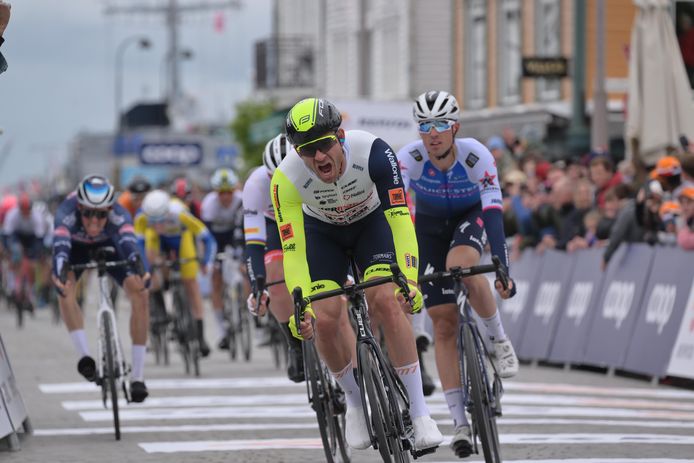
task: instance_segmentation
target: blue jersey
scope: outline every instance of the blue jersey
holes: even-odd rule
[[[132,219],[128,211],[118,204],[114,205],[108,216],[107,221],[101,233],[93,237],[88,235],[83,227],[81,215],[78,206],[76,194],[72,193],[62,202],[56,211],[54,223],[53,258],[53,271],[57,275],[63,264],[69,262],[73,243],[85,246],[97,246],[112,245],[116,246],[121,255],[128,259],[132,259],[138,253],[137,242],[134,232]]]

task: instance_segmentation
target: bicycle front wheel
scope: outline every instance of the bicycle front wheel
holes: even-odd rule
[[[118,372],[114,356],[115,352],[115,345],[114,328],[111,324],[111,319],[105,312],[102,321],[104,332],[105,357],[104,373],[106,384],[101,387],[107,387],[110,394],[114,421],[115,440],[120,440],[120,426],[119,417],[118,398],[117,383],[116,379]]]
[[[246,308],[245,308],[242,290],[243,286],[239,283],[236,290],[237,298],[236,302],[239,316],[239,335],[241,347],[245,361],[249,362],[251,358],[252,343],[251,336],[251,331],[250,314]]]
[[[331,435],[330,428],[330,409],[326,392],[325,383],[325,379],[322,374],[322,367],[314,345],[309,342],[303,342],[304,364],[307,384],[309,388],[309,401],[313,410],[315,411],[319,430],[327,462],[331,463],[335,462],[336,448],[335,442]]]
[[[486,463],[500,463],[501,459],[495,415],[492,409],[492,401],[483,374],[483,361],[482,354],[478,349],[472,329],[469,324],[463,324],[462,330],[465,364],[467,383],[472,399],[473,436],[478,434],[481,442]]]

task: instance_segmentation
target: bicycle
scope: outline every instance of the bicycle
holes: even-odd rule
[[[390,265],[392,276],[375,278],[365,282],[359,282],[358,277],[359,273],[354,260],[349,258],[355,283],[309,296],[304,298],[300,288],[295,288],[293,292],[296,320],[303,320],[304,309],[311,302],[345,294],[348,298],[351,314],[356,322],[357,350],[357,376],[367,427],[373,448],[378,450],[384,462],[409,462],[409,454],[416,458],[434,452],[436,447],[420,450],[414,447],[414,431],[409,412],[409,397],[401,380],[383,354],[371,330],[364,290],[371,287],[392,282],[399,286],[408,303],[412,304],[406,279],[396,263]],[[324,383],[318,383],[324,379],[316,374],[321,369],[314,366],[320,363],[316,354],[314,358],[315,346],[310,342],[304,345],[307,385],[314,384],[320,404],[316,404],[314,394],[312,406],[316,411],[326,456],[332,449],[332,441],[340,438],[331,434],[339,432],[344,444],[344,426],[338,427],[340,423],[334,415],[329,416],[332,404],[330,395],[320,393],[330,387]],[[306,352],[311,352],[310,356],[306,356]]]
[[[240,349],[246,362],[250,361],[252,350],[251,317],[246,308],[246,303],[244,295],[244,278],[239,268],[240,264],[233,248],[227,246],[225,251],[217,254],[216,259],[221,264],[223,287],[223,304],[225,316],[228,323],[226,335],[231,359],[236,360]]]
[[[269,296],[267,300],[268,314],[267,324],[263,326],[270,331],[270,341],[269,345],[271,349],[274,365],[277,370],[288,363],[288,359],[287,344],[278,322],[273,313],[269,309],[270,301]],[[278,280],[265,284],[265,280],[263,276],[258,276],[255,281],[256,288],[255,295],[256,304],[255,313],[258,313],[261,297],[264,291],[271,286],[284,283],[286,280]],[[264,325],[256,325],[256,327]],[[256,320],[258,322],[259,316]]]
[[[104,408],[108,408],[108,401],[109,395],[113,413],[115,437],[118,441],[121,437],[118,398],[118,388],[122,389],[126,401],[130,403],[130,397],[127,385],[127,378],[130,372],[130,366],[126,361],[123,354],[122,345],[118,334],[116,318],[110,296],[111,286],[107,269],[134,265],[131,261],[125,260],[112,261],[108,259],[115,256],[115,249],[101,248],[96,251],[92,262],[84,264],[67,265],[62,268],[60,279],[64,285],[67,280],[67,274],[69,270],[76,271],[91,269],[97,269],[100,289],[99,309],[97,315],[98,338],[96,362],[96,384],[101,387]],[[135,270],[140,276],[145,273],[141,261],[137,261]]]
[[[479,454],[477,442],[478,436],[481,443],[486,463],[501,463],[501,456],[496,418],[502,416],[500,400],[503,394],[503,385],[494,365],[472,314],[472,309],[468,302],[466,288],[462,282],[463,278],[475,275],[494,272],[504,287],[508,287],[508,278],[498,258],[494,255],[492,264],[474,266],[466,268],[454,267],[447,271],[442,271],[424,275],[419,278],[419,284],[441,279],[452,278],[455,282],[455,290],[458,295],[459,317],[458,345],[461,380],[466,408],[471,416],[471,426],[474,453]],[[493,371],[488,371],[488,364]]]
[[[155,363],[158,365],[163,364],[169,366],[169,350],[168,346],[169,334],[169,328],[171,319],[166,310],[166,307],[162,297],[159,297],[153,293],[150,293],[150,338],[151,348],[155,356]]]

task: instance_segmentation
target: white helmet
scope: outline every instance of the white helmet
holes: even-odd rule
[[[142,203],[142,209],[145,215],[153,219],[163,219],[169,211],[170,197],[169,193],[162,190],[153,190],[146,195]]]
[[[282,133],[273,138],[266,144],[263,155],[263,163],[270,175],[272,175],[277,167],[286,156],[289,151],[291,146],[285,134]]]
[[[238,183],[238,179],[235,173],[231,169],[227,168],[218,168],[213,174],[210,181],[213,190],[218,191],[230,191],[234,189]]]
[[[449,120],[454,122],[458,121],[460,112],[458,103],[454,96],[447,92],[443,91],[430,91],[419,95],[415,101],[413,109],[413,115],[416,122],[420,122],[439,119]]]
[[[106,208],[112,206],[115,201],[115,189],[106,177],[99,175],[88,175],[78,184],[77,191],[77,200],[79,204],[88,208]]]

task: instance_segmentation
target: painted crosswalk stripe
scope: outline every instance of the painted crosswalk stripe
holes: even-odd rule
[[[152,425],[148,426],[121,426],[121,433],[162,433],[230,431],[238,432],[263,430],[272,431],[307,429],[316,429],[315,419],[312,415],[302,423],[276,421],[269,423],[175,425],[171,426]],[[694,422],[669,421],[631,420],[597,420],[575,419],[545,419],[537,418],[525,419],[501,417],[497,420],[498,424],[502,429],[513,426],[552,426],[556,425],[567,426],[583,425],[588,426],[661,428],[676,429],[694,429]],[[54,428],[34,429],[34,435],[50,437],[55,436],[67,436],[113,434],[113,426],[104,427]],[[440,426],[453,426],[453,421],[449,419],[439,419],[436,423]]]
[[[508,393],[503,396],[502,405],[544,405],[567,406],[582,406],[687,411],[694,411],[694,403],[629,399],[542,394],[520,394]],[[221,406],[282,405],[294,405],[308,402],[305,392],[296,394],[270,394],[236,395],[184,396],[152,397],[142,404],[127,404],[124,399],[120,402],[120,406],[133,406],[139,408],[183,407]],[[74,400],[62,402],[62,406],[67,410],[79,410],[102,409],[104,403],[100,400]],[[444,403],[445,399],[444,394],[438,393],[428,398],[427,403]]]
[[[580,433],[572,434],[566,433],[553,435],[541,434],[501,434],[500,439],[501,445],[523,444],[562,445],[579,444],[631,444],[668,445],[681,445],[694,446],[694,436],[646,434],[601,434]],[[322,449],[321,438],[302,438],[300,439],[268,439],[234,440],[185,441],[163,442],[147,442],[137,444],[148,453],[167,453],[190,452],[287,449]],[[442,446],[446,445],[450,442],[451,436],[445,436],[445,440]]]

